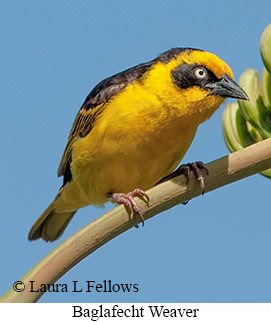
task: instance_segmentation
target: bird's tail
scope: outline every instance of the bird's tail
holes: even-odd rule
[[[29,233],[28,238],[30,241],[35,240],[41,238],[46,241],[53,241],[59,238],[62,234],[70,221],[76,212],[77,211],[65,212],[55,212],[55,206],[56,200],[54,200],[33,225]]]

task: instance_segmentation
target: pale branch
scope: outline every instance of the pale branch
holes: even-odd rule
[[[20,292],[15,292],[12,288],[0,298],[0,302],[35,302],[44,294],[41,292],[30,292],[30,281],[35,281],[35,286],[54,283],[69,270],[79,262],[100,247],[123,232],[134,226],[141,221],[138,216],[130,218],[124,206],[117,206],[102,216],[90,223],[67,239],[53,250],[20,279],[25,285],[24,291]],[[209,171],[205,184],[205,193],[241,179],[265,170],[271,167],[271,138],[270,138],[212,162],[206,165]],[[137,200],[140,207],[146,220],[170,208],[193,198],[201,194],[200,185],[192,175],[187,186],[185,176],[182,175],[154,187],[147,192],[150,198],[148,205],[142,200]]]

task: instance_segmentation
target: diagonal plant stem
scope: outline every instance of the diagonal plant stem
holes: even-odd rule
[[[36,302],[44,294],[41,292],[29,292],[31,285],[30,281],[35,281],[36,286],[43,284],[53,284],[69,270],[79,262],[100,247],[123,232],[131,228],[140,221],[139,217],[129,218],[127,212],[123,206],[117,206],[97,219],[90,223],[67,239],[53,250],[20,279],[25,285],[24,291],[20,292],[15,292],[12,287],[0,298],[0,302]],[[246,148],[214,161],[206,165],[210,174],[206,176],[205,193],[233,182],[265,170],[271,167],[271,138],[250,146]],[[143,213],[146,220],[170,208],[200,195],[201,192],[199,184],[195,178],[191,178],[187,186],[185,177],[182,175],[171,180],[154,187],[147,192],[150,198],[148,206],[142,201],[138,200],[138,203]]]

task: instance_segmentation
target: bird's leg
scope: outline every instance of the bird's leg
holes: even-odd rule
[[[145,197],[148,203],[149,199],[148,195],[145,192],[138,188],[128,193],[113,193],[111,196],[112,200],[113,198],[115,202],[119,204],[123,204],[127,207],[128,207],[130,211],[130,215],[132,215],[134,211],[139,217],[140,217],[142,222],[142,226],[144,226],[144,218],[142,214],[141,210],[134,200],[134,197]]]
[[[195,174],[196,177],[200,184],[202,194],[204,194],[205,185],[204,180],[205,182],[205,179],[203,175],[203,171],[205,171],[208,176],[209,172],[203,162],[199,161],[197,162],[189,163],[181,165],[179,168],[172,173],[160,180],[156,185],[166,181],[175,177],[183,174],[185,175],[187,179],[187,184],[189,180],[189,175],[191,171]]]

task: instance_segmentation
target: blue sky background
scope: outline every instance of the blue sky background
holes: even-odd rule
[[[235,80],[249,66],[261,71],[263,67],[259,52],[259,42],[262,31],[270,22],[271,5],[270,1],[163,1],[102,1],[27,1],[0,1],[0,38],[1,42],[0,63],[1,112],[0,116],[1,166],[0,194],[1,198],[1,214],[0,235],[1,273],[0,296],[4,293],[34,265],[62,241],[105,211],[91,206],[79,211],[60,240],[50,244],[42,241],[28,242],[27,235],[30,227],[55,196],[62,182],[55,174],[75,115],[90,90],[102,79],[139,63],[153,59],[160,53],[172,47],[196,47],[215,53],[227,62],[235,72]],[[138,283],[139,293],[47,293],[39,302],[271,302],[271,244],[270,181],[259,174],[192,200],[187,206],[180,205],[149,220],[143,229],[132,229],[118,237],[85,259],[60,279],[59,283],[70,284],[74,279],[82,283],[88,280],[94,280],[98,283],[108,279],[115,283]],[[201,160],[208,162],[228,154],[222,135],[221,120],[224,104],[210,120],[200,126],[196,138],[182,162]],[[106,210],[114,206],[109,203]]]

